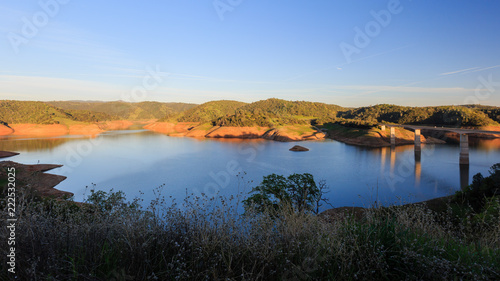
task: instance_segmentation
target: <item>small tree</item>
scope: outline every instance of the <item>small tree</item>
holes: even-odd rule
[[[243,201],[246,210],[251,207],[255,208],[258,212],[262,212],[268,209],[277,210],[286,205],[292,206],[296,211],[301,212],[311,211],[315,213],[319,213],[320,201],[327,201],[321,197],[326,189],[325,183],[320,181],[319,188],[311,174],[306,173],[302,174],[292,174],[286,178],[281,175],[272,174],[264,177],[260,185],[252,189],[250,197]]]

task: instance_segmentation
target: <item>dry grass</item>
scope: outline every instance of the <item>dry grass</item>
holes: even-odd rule
[[[126,204],[120,193],[105,194],[98,192],[91,196],[87,205],[48,200],[21,202],[16,234],[17,252],[17,280],[496,280],[500,279],[500,222],[481,229],[480,233],[472,231],[466,220],[458,222],[447,217],[446,213],[435,213],[420,205],[403,208],[398,207],[369,209],[362,220],[346,217],[328,222],[319,216],[297,213],[291,208],[282,208],[278,211],[259,213],[248,211],[244,216],[237,212],[238,199],[188,197],[178,204],[159,195],[145,211],[138,208],[138,201]],[[2,280],[15,279],[6,270],[2,261],[0,276]],[[8,234],[5,227],[0,229],[0,240],[5,241]],[[1,246],[1,256],[6,257],[6,248]]]

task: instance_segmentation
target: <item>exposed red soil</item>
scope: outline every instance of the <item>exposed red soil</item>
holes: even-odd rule
[[[144,126],[144,128],[152,131],[160,133],[174,136],[175,135],[179,136],[183,136],[189,132],[191,130],[198,125],[198,123],[192,122],[181,122],[177,123],[163,122],[156,122],[151,124]]]
[[[0,136],[5,135],[9,135],[13,133],[14,131],[13,129],[9,127],[2,124],[0,124]]]
[[[126,120],[116,120],[112,121],[107,121],[103,124],[99,123],[99,127],[104,130],[121,130],[126,129],[133,125],[134,123],[130,121]]]
[[[265,140],[266,139],[285,142],[299,141],[314,140],[324,139],[326,135],[322,132],[316,132],[305,134],[300,135],[300,134],[295,132],[291,132],[285,129],[273,129],[268,131],[262,136]]]
[[[0,135],[34,136],[49,137],[67,135],[96,135],[109,130],[113,130],[126,129],[134,123],[126,120],[117,120],[115,121],[109,121],[92,124],[79,124],[68,126],[60,124],[40,125],[42,124],[13,124],[8,127],[0,124]]]
[[[15,131],[11,135],[22,135],[45,136],[55,136],[66,135],[68,132],[68,127],[60,124],[43,125],[35,124],[13,124],[9,126]]]
[[[87,125],[76,125],[70,126],[67,132],[67,134],[74,135],[96,135],[101,133],[104,132],[97,124],[91,124]]]
[[[199,138],[228,138],[251,139],[262,138],[272,140],[288,142],[293,141],[316,140],[325,138],[325,134],[321,132],[311,132],[306,134],[300,135],[298,133],[292,132],[286,129],[273,129],[266,127],[231,127],[221,126],[207,127],[207,125],[199,125],[198,123],[186,122],[175,123],[165,122],[156,122],[146,126],[143,128],[156,132],[166,134],[170,136],[183,136]]]
[[[206,137],[211,138],[234,138],[249,139],[260,138],[270,129],[265,127],[219,127],[206,135]]]

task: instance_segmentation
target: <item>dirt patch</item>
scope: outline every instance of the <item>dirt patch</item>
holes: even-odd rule
[[[318,140],[326,138],[323,132],[313,130],[306,132],[302,134],[294,131],[295,127],[283,127],[285,128],[272,129],[267,132],[261,137],[265,139],[278,141],[285,142],[301,141],[312,140]]]
[[[174,136],[183,136],[185,135],[198,125],[198,123],[188,122],[171,123],[169,122],[156,122],[151,124],[144,126],[144,128],[155,132],[169,135]]]
[[[13,129],[9,127],[2,124],[0,124],[0,136],[9,135],[13,133],[14,131]]]
[[[96,135],[101,133],[105,131],[101,129],[100,129],[98,125],[96,124],[91,124],[87,125],[74,125],[69,127],[68,134],[73,135]]]
[[[333,130],[328,130],[328,137],[341,142],[352,145],[370,147],[383,147],[390,146],[390,142],[386,141],[380,134],[369,134],[367,129],[364,135],[351,135],[343,131]]]
[[[115,120],[113,121],[106,121],[102,126],[101,124],[101,129],[106,130],[122,130],[127,129],[134,124],[133,122],[126,120]]]
[[[125,120],[118,120],[114,121],[109,121],[91,124],[92,123],[84,123],[67,126],[68,125],[56,124],[45,125],[43,124],[13,124],[8,127],[0,124],[0,135],[36,136],[45,137],[52,137],[66,135],[96,135],[109,130],[115,130],[126,129],[133,125],[133,122]]]
[[[0,164],[0,174],[5,174],[8,168],[14,167],[15,169],[17,188],[31,188],[38,196],[60,198],[69,197],[73,196],[73,193],[59,190],[54,188],[54,187],[67,178],[64,176],[48,174],[44,172],[63,166],[61,165],[52,165],[48,164],[28,165],[22,164],[11,161],[2,161]]]
[[[5,158],[14,156],[19,154],[20,153],[5,151],[0,151],[0,158]]]
[[[268,129],[264,127],[219,127],[207,134],[206,137],[211,138],[235,138],[248,139],[261,138]]]
[[[14,131],[11,135],[19,135],[42,136],[55,136],[66,135],[69,131],[67,126],[59,124],[44,125],[36,124],[12,124],[11,127]]]

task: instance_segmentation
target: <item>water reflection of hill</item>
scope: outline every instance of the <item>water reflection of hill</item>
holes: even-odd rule
[[[499,150],[500,148],[500,138],[490,139],[486,139],[470,138],[469,141],[471,146],[477,147],[478,149],[488,151],[495,150]]]
[[[28,152],[52,150],[57,147],[71,141],[75,140],[75,138],[63,137],[57,138],[45,138],[41,139],[39,138],[35,139],[19,138],[0,138],[0,150],[5,151],[13,151],[20,152],[24,151]]]

